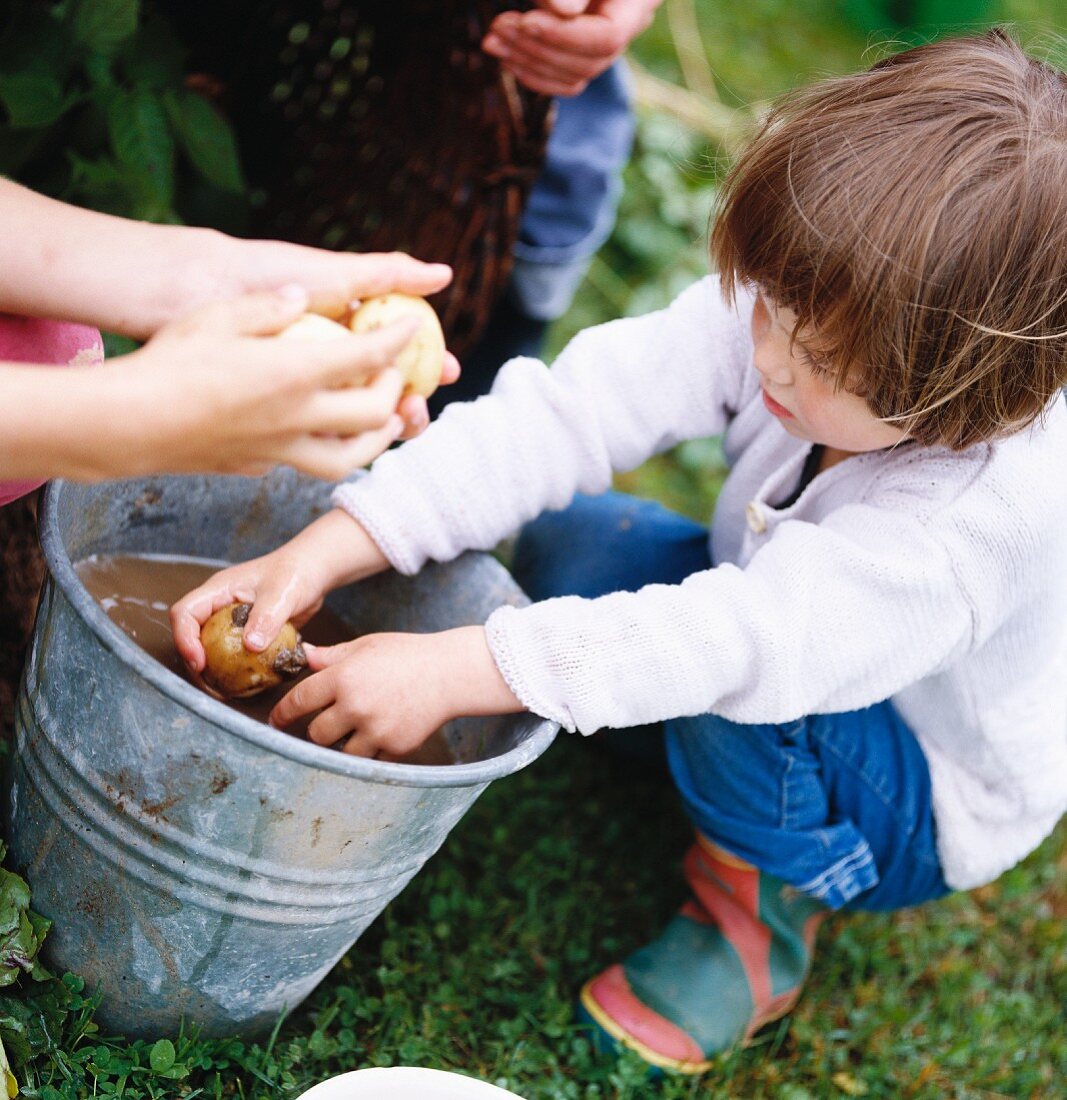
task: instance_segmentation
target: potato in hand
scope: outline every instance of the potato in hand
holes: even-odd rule
[[[249,603],[235,603],[213,613],[202,626],[200,637],[204,649],[206,662],[200,677],[205,687],[212,693],[224,699],[246,698],[276,686],[296,676],[307,667],[307,659],[298,633],[291,623],[286,623],[270,646],[261,652],[249,651],[244,644],[243,633],[251,608]]]
[[[319,314],[311,313],[304,313],[279,333],[279,337],[287,339],[316,340],[328,340],[348,336],[349,332],[344,325]]]
[[[435,310],[422,298],[397,292],[366,299],[355,311],[349,323],[351,330],[357,333],[370,332],[409,317],[419,318],[420,326],[395,362],[407,381],[407,391],[428,398],[439,386],[444,365],[446,348],[443,332]]]

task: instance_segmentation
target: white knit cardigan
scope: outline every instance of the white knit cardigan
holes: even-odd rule
[[[569,597],[494,612],[486,626],[491,652],[512,690],[531,711],[582,733],[713,711],[739,723],[786,722],[805,715],[858,709],[890,697],[929,759],[942,868],[949,885],[964,889],[989,881],[1038,846],[1067,807],[1067,409],[1057,400],[1040,424],[999,443],[974,446],[962,453],[912,446],[851,457],[814,478],[790,507],[774,507],[794,489],[810,445],[789,435],[763,406],[749,336],[750,297],[728,309],[714,277],[690,287],[667,310],[586,330],[572,341],[551,370],[533,359],[515,359],[502,370],[490,395],[472,404],[451,406],[423,436],[379,458],[369,475],[336,488],[333,502],[361,521],[397,570],[413,574],[428,560],[449,561],[467,548],[489,549],[543,510],[564,508],[577,492],[598,493],[610,488],[612,472],[631,469],[682,440],[722,434],[730,469],[711,529],[712,568],[677,584],[589,599]]]

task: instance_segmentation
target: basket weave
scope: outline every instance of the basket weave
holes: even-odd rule
[[[210,3],[170,0],[169,16],[190,48],[190,66],[218,80],[220,105],[232,120],[256,202],[250,233],[336,249],[408,252],[422,259],[449,262],[455,270],[454,283],[434,299],[452,349],[461,355],[476,343],[506,283],[525,198],[542,164],[551,122],[551,99],[524,89],[479,47],[492,19],[503,9],[530,6],[502,0],[235,0]]]
[[[37,538],[36,521],[36,493],[0,508],[0,733],[6,736],[12,728],[15,701],[27,643],[30,636],[39,591],[44,579],[46,566]]]

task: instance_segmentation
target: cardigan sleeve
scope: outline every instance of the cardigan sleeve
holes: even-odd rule
[[[515,359],[503,368],[490,394],[472,403],[450,406],[422,436],[378,458],[369,475],[336,488],[332,501],[360,521],[398,571],[413,574],[428,560],[448,561],[467,549],[489,549],[542,511],[567,507],[577,492],[597,493],[609,488],[613,471],[630,469],[683,439],[720,434],[739,402],[743,379],[751,361],[748,294],[740,294],[736,310],[725,305],[717,278],[706,278],[688,289],[665,310],[638,318],[622,319],[583,332],[570,342],[551,370],[534,359]]]
[[[711,712],[742,723],[785,722],[810,714],[857,709],[882,700],[930,673],[971,644],[974,615],[947,550],[922,522],[907,515],[858,504],[841,507],[819,523],[785,521],[743,569],[728,563],[694,575],[679,585],[651,585],[635,593],[619,592],[595,599],[560,597],[522,609],[501,608],[491,615],[486,628],[493,657],[515,694],[532,711],[583,733]]]

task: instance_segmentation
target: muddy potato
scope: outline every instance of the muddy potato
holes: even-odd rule
[[[252,605],[245,603],[236,603],[217,611],[203,624],[200,635],[207,663],[200,677],[209,689],[224,698],[246,698],[278,685],[302,671],[308,665],[299,634],[291,623],[287,623],[267,649],[257,653],[244,648],[243,631]]]
[[[420,319],[420,327],[399,356],[396,364],[406,378],[408,391],[428,398],[437,388],[440,383],[446,349],[444,336],[437,315],[432,306],[422,298],[401,293],[390,293],[366,299],[353,314],[348,326],[356,333],[370,332],[413,315]]]

